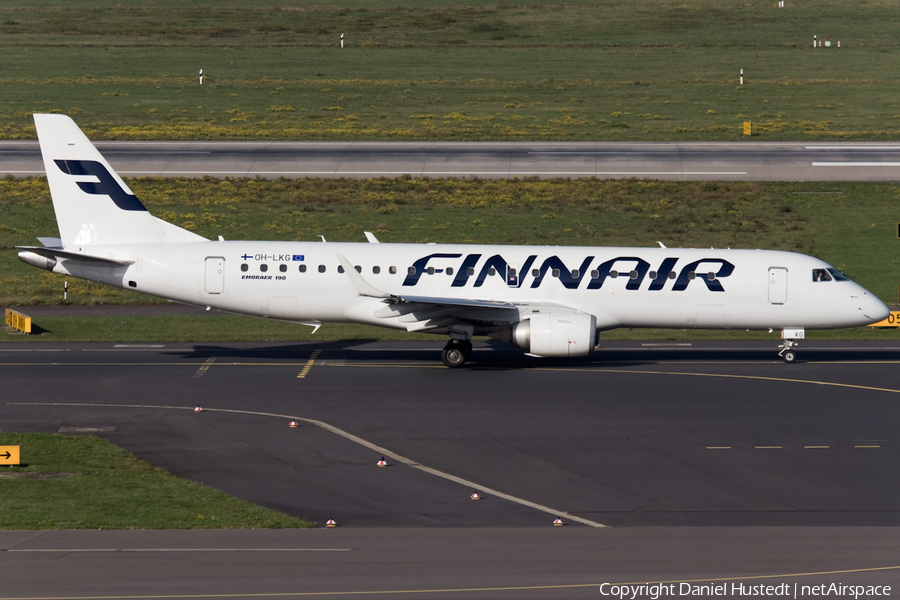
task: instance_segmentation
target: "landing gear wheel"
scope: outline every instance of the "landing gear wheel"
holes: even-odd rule
[[[441,352],[441,359],[443,363],[452,369],[463,366],[466,362],[472,347],[470,343],[467,352],[466,345],[452,340],[445,347]]]
[[[463,344],[455,343],[451,341],[444,348],[441,355],[442,361],[447,367],[456,368],[463,366],[465,363],[470,351],[470,346],[468,352]]]
[[[785,363],[794,363],[796,360],[796,354],[793,350],[789,350],[782,353],[782,358]]]

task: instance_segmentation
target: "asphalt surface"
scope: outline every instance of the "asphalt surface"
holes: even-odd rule
[[[900,144],[885,142],[747,142],[291,142],[94,142],[117,172],[126,176],[239,177],[286,178],[313,177],[338,177],[361,178],[383,176],[464,177],[497,178],[526,177],[553,178],[559,177],[638,178],[669,180],[826,181],[900,181]],[[4,141],[0,143],[0,176],[44,175],[44,170],[37,142]]]
[[[599,583],[723,579],[734,582],[862,583],[900,585],[900,445],[898,441],[900,343],[804,342],[796,365],[779,362],[773,343],[608,343],[583,360],[535,360],[500,345],[478,344],[468,367],[454,371],[439,364],[440,343],[208,344],[7,344],[0,347],[0,430],[98,434],[173,472],[283,512],[323,522],[333,517],[340,527],[310,531],[221,532],[0,532],[0,597],[264,597],[376,592],[385,597],[567,598],[598,597]],[[384,454],[390,467],[375,466]],[[567,525],[551,526],[557,516]]]

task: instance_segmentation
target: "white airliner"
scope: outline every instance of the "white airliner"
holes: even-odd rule
[[[446,366],[460,367],[470,355],[473,335],[487,335],[525,349],[529,355],[541,357],[585,356],[593,351],[600,331],[620,328],[782,329],[781,355],[786,362],[797,360],[793,346],[806,330],[860,326],[886,319],[890,311],[879,299],[821,260],[801,254],[775,251],[607,247],[562,247],[426,244],[382,244],[367,231],[368,243],[241,241],[209,240],[152,216],[71,119],[64,115],[34,114],[36,126],[59,229],[60,238],[38,238],[44,247],[20,247],[18,257],[28,264],[55,272],[208,308],[319,327],[324,322],[353,322],[450,336],[441,356]]]

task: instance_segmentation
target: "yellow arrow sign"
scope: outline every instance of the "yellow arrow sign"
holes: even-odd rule
[[[0,446],[0,465],[20,465],[20,446]]]

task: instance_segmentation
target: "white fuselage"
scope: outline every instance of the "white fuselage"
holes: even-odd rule
[[[200,242],[102,246],[90,246],[90,255],[135,262],[126,266],[85,266],[62,258],[51,270],[182,302],[243,314],[307,323],[354,322],[412,330],[444,332],[440,318],[414,317],[386,309],[392,300],[361,296],[348,275],[340,271],[339,256],[345,256],[370,286],[399,298],[413,297],[504,302],[521,307],[517,319],[514,310],[498,311],[492,318],[482,306],[475,333],[486,333],[537,312],[542,304],[595,315],[597,331],[619,327],[784,329],[793,327],[811,329],[863,326],[885,316],[887,309],[881,301],[853,281],[831,278],[817,282],[814,273],[831,268],[816,258],[790,252],[755,250],[348,243],[245,241]]]

